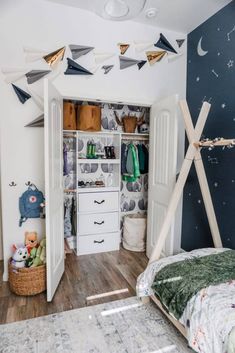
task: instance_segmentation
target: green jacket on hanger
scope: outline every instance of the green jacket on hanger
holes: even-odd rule
[[[140,171],[138,157],[136,149],[133,143],[132,142],[129,146],[127,156],[126,166],[127,174],[124,174],[123,176],[123,180],[128,182],[132,182],[136,181],[139,176],[140,178]]]

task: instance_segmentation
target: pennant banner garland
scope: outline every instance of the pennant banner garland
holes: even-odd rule
[[[135,51],[138,52],[144,51],[149,48],[153,46],[153,43],[152,42],[142,41],[141,42],[135,41],[134,43]]]
[[[160,33],[160,37],[157,43],[154,44],[154,46],[167,51],[172,52],[176,54],[177,54],[176,50],[173,47],[162,33]]]
[[[75,60],[84,55],[88,53],[94,49],[94,47],[85,46],[79,45],[71,45],[73,44],[69,45],[70,51],[71,49],[72,57]]]
[[[12,85],[12,86],[20,102],[23,104],[30,98],[31,98],[31,95],[26,92],[20,88],[13,84]]]
[[[32,98],[35,103],[39,108],[39,109],[43,111],[44,107],[44,99],[33,90],[29,87],[28,86],[28,90]]]
[[[98,52],[94,52],[94,55],[96,64],[100,64],[112,57],[116,55],[113,53],[106,53]]]
[[[43,55],[43,59],[47,62],[48,65],[52,66],[58,62],[63,60],[66,47],[63,47],[59,49],[44,56]]]
[[[119,56],[120,64],[120,68],[121,70],[140,63],[140,60],[133,59],[128,57],[123,56]]]
[[[47,51],[45,50],[37,49],[30,47],[23,46],[23,50],[25,54],[25,58],[26,62],[31,62],[36,61],[42,59],[45,54],[46,56]]]
[[[25,127],[44,127],[44,114],[41,115],[37,118],[30,122],[29,124],[25,125]]]
[[[5,76],[5,82],[7,83],[11,83],[16,81],[20,79],[25,76],[26,72],[27,74],[27,69],[23,68],[2,68],[1,70],[2,72]]]
[[[185,39],[177,39],[176,41],[178,45],[179,48],[181,48],[181,47],[185,41]]]
[[[93,73],[89,71],[80,65],[76,63],[76,62],[69,58],[67,58],[68,64],[68,66],[65,72],[63,73],[66,75],[93,75]]]
[[[139,69],[139,70],[145,65],[147,61],[145,60],[141,60],[137,65]]]
[[[108,74],[112,69],[114,66],[115,65],[105,65],[101,68],[104,69],[104,74]]]
[[[149,51],[147,52],[146,53],[146,54],[148,61],[150,65],[154,65],[157,62],[161,61],[161,59],[168,53],[165,51]]]
[[[31,71],[25,74],[25,75],[27,79],[28,84],[31,84],[37,81],[52,71],[50,70],[31,70]]]
[[[175,55],[173,54],[168,54],[167,56],[168,62],[171,62],[176,60],[183,55],[183,53],[179,53]]]
[[[118,43],[119,48],[120,50],[120,54],[123,55],[124,55],[130,46],[130,44],[120,43]]]

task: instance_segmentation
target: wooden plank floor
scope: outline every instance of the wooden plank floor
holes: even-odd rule
[[[0,261],[0,323],[8,323],[64,311],[102,303],[125,298],[135,295],[135,290],[136,280],[138,276],[146,267],[148,260],[144,253],[137,253],[122,249],[118,251],[77,257],[73,254],[67,255],[65,263],[65,272],[52,302],[47,304],[45,293],[30,297],[23,297],[15,295],[11,293],[7,282],[2,282],[3,265]],[[86,302],[86,298],[89,296],[125,288],[129,288],[127,292]]]

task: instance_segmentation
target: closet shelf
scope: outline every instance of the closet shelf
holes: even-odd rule
[[[95,187],[89,188],[87,187],[83,188],[79,188],[77,189],[77,193],[81,193],[98,192],[120,191],[120,187],[118,186],[114,187]]]
[[[85,164],[83,163],[89,164],[87,163],[91,164],[89,163],[96,164],[120,164],[120,159],[83,159],[79,158],[81,159],[77,159],[77,163],[80,164]]]

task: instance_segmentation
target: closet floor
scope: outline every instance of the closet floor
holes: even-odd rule
[[[122,249],[118,251],[77,257],[75,254],[67,254],[65,262],[65,272],[52,302],[47,304],[45,292],[41,294],[31,297],[23,297],[15,295],[11,293],[7,282],[2,282],[3,263],[0,261],[0,324],[8,323],[32,318],[82,307],[108,302],[115,300],[127,298],[135,295],[135,290],[136,280],[138,276],[146,267],[148,260],[145,253],[140,253],[132,252]],[[87,301],[87,297],[127,288],[129,290],[119,294],[99,298]]]

